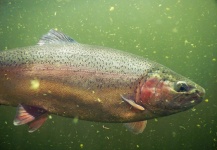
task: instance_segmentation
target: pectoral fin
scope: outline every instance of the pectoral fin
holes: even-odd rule
[[[33,106],[23,105],[19,104],[17,108],[17,112],[13,123],[15,124],[13,125],[19,125],[28,124],[29,126],[29,132],[34,132],[36,130],[46,121],[47,117],[47,111],[42,108],[37,107]]]
[[[19,104],[17,108],[17,112],[13,122],[15,126],[16,125],[22,125],[32,121],[36,118],[28,112],[27,111],[24,105]]]
[[[120,95],[122,99],[128,103],[135,108],[139,110],[145,110],[145,108],[140,105],[136,104],[133,100],[127,98],[122,95]]]
[[[147,123],[146,119],[145,121],[136,122],[128,123],[124,123],[124,124],[127,128],[127,129],[135,134],[138,134],[143,132],[147,124]]]

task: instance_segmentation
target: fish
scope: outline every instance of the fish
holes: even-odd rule
[[[122,123],[132,132],[136,134],[142,133],[146,127],[147,121],[151,119],[170,115],[188,110],[203,101],[205,94],[204,88],[187,78],[162,65],[148,59],[123,51],[105,47],[82,44],[76,41],[62,32],[51,29],[47,34],[43,35],[36,45],[21,48],[17,48],[0,52],[0,105],[13,106],[18,108],[13,122],[15,126],[26,124],[30,133],[35,131],[40,128],[51,114],[66,117],[96,122]]]

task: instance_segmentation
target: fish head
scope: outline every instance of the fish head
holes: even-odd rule
[[[184,77],[172,71],[173,70],[166,69],[163,67],[158,68],[160,69],[153,69],[142,78],[137,87],[136,98],[136,103],[140,104],[141,105],[146,109],[160,116],[163,116],[173,114],[179,112],[184,111],[193,107],[199,103],[203,100],[205,94],[205,90],[200,86],[187,78]]]

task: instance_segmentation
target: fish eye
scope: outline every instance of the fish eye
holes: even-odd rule
[[[175,90],[178,92],[185,92],[189,91],[189,88],[186,82],[182,81],[177,81],[179,82],[175,83]]]

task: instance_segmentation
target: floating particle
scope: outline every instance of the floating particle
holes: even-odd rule
[[[195,100],[193,100],[189,102],[193,104],[194,102],[195,104]]]
[[[177,33],[178,31],[176,27],[172,29],[173,34],[174,33]]]
[[[194,108],[190,109],[193,111],[196,111],[196,109]]]
[[[176,132],[172,132],[172,137],[176,137]]]
[[[187,40],[185,40],[184,43],[185,45],[191,43]]]
[[[103,125],[102,127],[105,129],[108,129],[106,130],[111,129]]]
[[[85,146],[82,144],[80,144],[80,148],[83,148]]]
[[[101,102],[101,99],[99,98],[96,99],[98,100],[96,101]]]
[[[73,119],[73,123],[76,124],[78,123],[78,117],[76,117]]]
[[[190,44],[192,47],[196,47],[196,45],[192,43]]]
[[[195,125],[199,128],[202,126],[199,124]]]
[[[39,88],[40,84],[38,80],[36,78],[35,80],[31,80],[30,83],[30,89],[35,90],[37,90]]]
[[[205,102],[208,102],[208,99],[205,99]]]
[[[179,126],[180,129],[185,129],[183,130],[187,129],[183,126]]]
[[[216,58],[213,58],[212,61],[215,62],[216,62]]]
[[[109,10],[110,11],[114,11],[114,7],[112,5]]]

